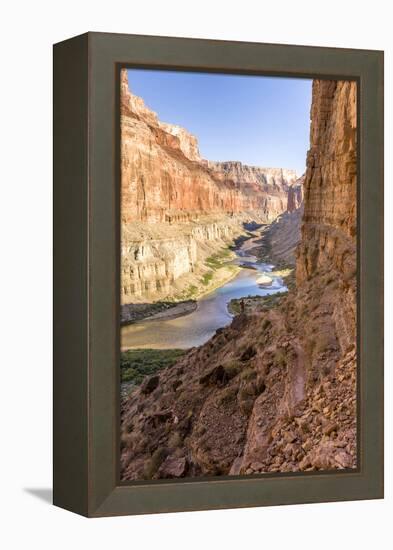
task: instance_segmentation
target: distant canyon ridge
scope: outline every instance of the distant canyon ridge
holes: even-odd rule
[[[296,249],[296,284],[276,305],[265,310],[236,315],[230,325],[218,330],[208,342],[191,350],[172,366],[162,370],[129,395],[122,405],[121,474],[123,480],[172,478],[353,469],[357,467],[357,365],[356,326],[357,314],[356,195],[357,173],[357,90],[355,81],[314,80],[312,91],[310,145],[307,157],[300,241]],[[289,210],[280,217],[287,220],[298,212],[296,192],[288,198],[288,190],[294,185],[281,180],[273,185],[276,206],[282,196],[281,208]],[[278,224],[274,222],[268,229],[274,231]],[[277,230],[274,238],[281,245]]]
[[[175,299],[188,298],[192,289],[198,293],[198,285],[207,271],[205,260],[243,233],[245,224],[252,222],[268,224],[284,213],[299,210],[302,202],[302,181],[294,170],[281,168],[264,168],[245,165],[237,161],[215,162],[201,158],[196,137],[183,128],[160,121],[155,113],[147,107],[142,99],[131,93],[126,70],[121,72],[121,186],[122,262],[121,297],[122,303],[149,302],[166,298]],[[297,216],[293,235],[299,236],[300,216]]]

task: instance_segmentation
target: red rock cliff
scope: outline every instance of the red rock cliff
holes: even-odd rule
[[[259,217],[267,221],[271,221],[287,208],[287,187],[296,177],[295,171],[244,166],[240,163],[211,163],[200,159],[197,139],[183,128],[160,122],[156,114],[146,107],[142,99],[135,96],[129,90],[126,70],[122,70],[121,79],[121,173],[122,219],[124,223],[136,221],[159,222],[173,222],[193,219],[202,213],[218,213],[257,212]]]
[[[312,100],[310,149],[307,159],[302,237],[297,259],[297,289],[281,300],[278,306],[262,313],[237,316],[229,327],[221,330],[206,344],[193,350],[175,365],[161,372],[151,385],[146,384],[124,401],[122,423],[122,478],[132,479],[149,476],[153,478],[229,474],[243,474],[353,468],[357,465],[356,450],[356,178],[356,83],[315,80]]]
[[[305,177],[304,175],[295,181],[288,189],[288,193],[287,212],[293,212],[298,209],[299,209],[303,202],[303,188]]]
[[[197,139],[183,128],[159,121],[158,116],[144,104],[143,100],[129,91],[127,71],[123,70],[121,76],[121,207],[122,229],[122,270],[121,301],[126,304],[138,301],[154,301],[188,295],[190,288],[197,288],[204,273],[204,260],[228,244],[243,231],[243,221],[270,222],[287,209],[288,188],[296,177],[295,171],[245,166],[238,162],[212,163],[200,158]]]

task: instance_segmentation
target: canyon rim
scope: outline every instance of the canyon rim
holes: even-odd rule
[[[357,467],[357,361],[356,338],[357,269],[356,200],[357,171],[356,82],[335,80],[310,80],[231,76],[209,75],[121,69],[120,95],[121,229],[121,382],[120,469],[122,482],[206,476],[222,476],[352,469]],[[283,163],[249,162],[248,158],[268,158],[283,158]],[[215,158],[209,154],[235,151],[233,156]],[[291,165],[293,148],[304,141],[296,150],[299,162]],[[153,104],[142,96],[149,86],[155,93],[148,94]],[[210,139],[206,121],[217,130]],[[231,124],[237,124],[241,132],[231,134]],[[190,120],[191,127],[178,122]]]

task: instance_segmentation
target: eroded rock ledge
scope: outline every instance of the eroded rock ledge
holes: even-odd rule
[[[287,209],[288,189],[296,179],[296,173],[292,170],[246,166],[238,162],[216,163],[200,158],[197,139],[183,128],[162,122],[129,88],[126,69],[121,74],[121,195],[122,239],[122,303],[144,300],[151,301],[165,298],[176,282],[180,291],[195,283],[195,278],[204,274],[203,262],[206,258],[230,242],[243,231],[243,223],[254,221],[267,224]]]
[[[160,372],[149,387],[148,382],[124,400],[122,408],[122,437],[121,468],[123,480],[208,475],[239,474],[356,468],[356,208],[356,84],[352,82],[316,81],[313,85],[311,117],[311,140],[304,186],[304,214],[296,265],[297,289],[281,300],[277,307],[261,314],[237,316],[229,327],[221,330],[206,344],[192,350],[172,367]]]

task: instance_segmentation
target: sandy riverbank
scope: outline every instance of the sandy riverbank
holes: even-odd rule
[[[215,272],[210,284],[206,285],[204,290],[201,286],[197,295],[197,299],[187,300],[179,302],[167,302],[147,304],[130,304],[126,306],[122,306],[122,324],[123,326],[140,322],[152,321],[178,318],[189,314],[196,310],[198,306],[198,300],[211,293],[235,278],[241,269],[239,266],[231,264],[230,265],[221,267]]]

